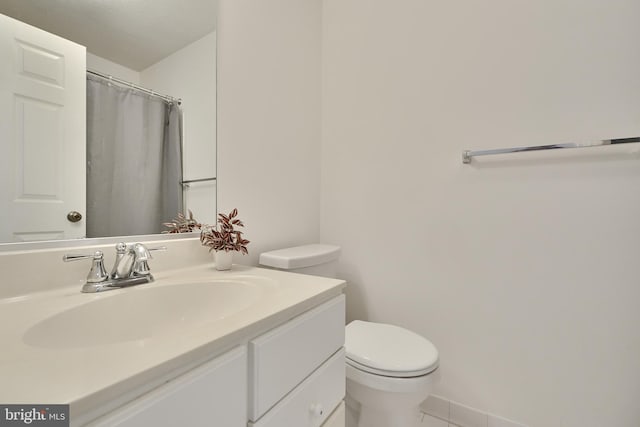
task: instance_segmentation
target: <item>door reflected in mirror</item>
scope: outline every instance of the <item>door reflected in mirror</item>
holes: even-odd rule
[[[170,221],[180,212],[192,211],[201,223],[216,223],[216,0],[160,0],[111,4],[100,2],[48,0],[45,8],[39,0],[4,0],[0,6],[0,22],[0,56],[16,63],[14,74],[5,66],[0,72],[0,109],[11,125],[0,127],[0,143],[5,154],[0,162],[0,209],[6,213],[0,229],[0,243],[151,234],[163,231],[162,223]]]

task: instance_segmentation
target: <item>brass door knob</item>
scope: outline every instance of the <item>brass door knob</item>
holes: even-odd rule
[[[67,216],[68,221],[72,222],[73,223],[79,222],[82,218],[82,214],[76,211],[72,211],[68,213]]]

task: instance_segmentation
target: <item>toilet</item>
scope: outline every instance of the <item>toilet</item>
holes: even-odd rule
[[[347,414],[347,427],[419,427],[420,405],[428,396],[439,377],[439,361],[438,352],[434,345],[425,338],[409,330],[393,325],[355,320],[348,324],[345,329]],[[340,250],[338,246],[319,244],[312,244],[262,253],[259,258],[259,263],[263,266],[299,273],[335,278]]]

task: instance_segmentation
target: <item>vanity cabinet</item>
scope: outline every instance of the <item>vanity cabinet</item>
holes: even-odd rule
[[[91,427],[203,426],[250,427],[344,427],[343,401],[345,394],[345,352],[344,348],[345,296],[340,295],[254,338],[249,337],[236,348],[176,378],[90,423]]]

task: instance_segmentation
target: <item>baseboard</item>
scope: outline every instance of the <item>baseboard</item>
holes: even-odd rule
[[[524,424],[501,417],[497,415],[475,409],[447,399],[438,396],[432,395],[421,405],[421,410],[424,412],[423,425],[425,427],[526,427]]]

